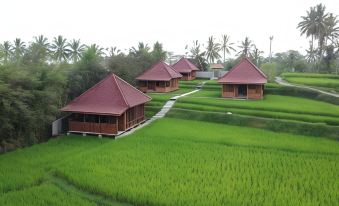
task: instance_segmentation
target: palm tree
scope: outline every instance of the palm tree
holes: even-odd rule
[[[26,46],[24,42],[23,41],[22,42],[20,38],[16,38],[14,41],[14,48],[15,60],[18,61],[23,55],[26,49]]]
[[[6,64],[13,53],[13,49],[12,44],[8,41],[4,41],[3,44],[0,44],[0,52],[1,52],[3,56],[4,62]]]
[[[53,51],[53,58],[58,62],[67,61],[70,51],[68,48],[67,39],[60,35],[58,37],[54,37],[54,39],[51,47]]]
[[[219,43],[215,43],[214,40],[213,36],[209,37],[209,39],[207,43],[208,43],[206,50],[206,55],[207,61],[208,59],[210,63],[211,63],[215,62],[213,61],[220,58],[221,57],[219,53],[220,49],[220,45]]]
[[[34,37],[34,40],[32,44],[30,49],[32,50],[31,52],[33,56],[33,62],[37,63],[37,62],[41,61],[45,61],[48,54],[49,54],[50,50],[50,44],[48,43],[48,39],[42,35],[41,35],[37,37]]]
[[[231,43],[229,39],[231,37],[229,36],[225,34],[226,35],[222,35],[221,48],[221,49],[223,52],[223,60],[225,61],[223,61],[225,65],[226,60],[225,57],[226,52],[228,54],[230,54],[230,52],[231,50],[236,51],[232,46],[234,43]]]
[[[144,54],[148,54],[150,49],[151,48],[147,45],[149,44],[144,44],[143,42],[139,42],[138,45],[138,47],[137,48],[133,47],[130,50],[130,54],[132,54],[134,56],[139,56]]]
[[[117,49],[117,47],[112,47],[105,49],[108,50],[109,56],[110,57],[117,56],[122,54],[120,49]]]
[[[194,42],[193,40],[193,45],[190,49],[190,52],[191,56],[197,63],[198,68],[202,69],[203,71],[206,66],[207,65],[205,56],[205,52],[201,52],[200,47],[201,46],[197,39]]]
[[[310,43],[310,46],[308,50],[306,49],[307,54],[306,55],[306,61],[309,63],[314,63],[316,60],[317,51],[312,47],[312,43]]]
[[[326,43],[328,39],[329,40],[330,40],[332,44],[334,44],[336,39],[339,38],[339,30],[338,23],[339,25],[339,20],[337,20],[337,16],[334,16],[331,12],[328,17],[325,19],[326,29],[324,33],[325,33],[326,39]]]
[[[263,58],[261,55],[265,52],[261,51],[254,45],[254,48],[252,53],[250,54],[252,59],[253,59],[254,62],[256,66],[260,66],[259,65],[261,62]]]
[[[163,50],[163,45],[157,41],[158,42],[154,43],[152,52],[151,53],[152,55],[155,60],[156,61],[161,60],[165,60],[167,55],[167,52]]]
[[[83,52],[85,48],[85,45],[80,43],[80,39],[77,40],[73,39],[72,41],[67,44],[70,49],[69,50],[69,57],[74,63],[78,61],[80,59]]]
[[[253,46],[253,43],[252,42],[247,36],[243,42],[241,42],[241,44],[242,45],[238,46],[241,50],[242,51],[239,51],[237,55],[240,55],[242,57],[247,57],[249,56]]]
[[[90,44],[92,45],[88,46],[87,47],[88,50],[92,50],[93,52],[96,56],[101,57],[104,55],[105,55],[104,48],[103,48],[96,44]]]
[[[317,15],[316,11],[314,7],[311,7],[309,11],[307,11],[307,15],[306,16],[302,16],[302,21],[298,24],[297,28],[299,28],[301,33],[301,36],[304,35],[307,37],[311,36],[311,46],[313,51],[314,49],[314,41],[315,37],[317,34],[317,27],[316,23]]]
[[[325,43],[325,38],[327,26],[326,25],[326,19],[328,15],[325,11],[326,7],[321,4],[318,4],[315,9],[316,15],[316,27],[318,43],[318,54],[321,60],[323,56],[324,47],[326,46]]]

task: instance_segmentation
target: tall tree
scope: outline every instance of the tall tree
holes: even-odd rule
[[[83,44],[81,44],[80,39],[77,40],[73,39],[72,41],[68,43],[69,51],[69,57],[74,63],[79,61],[78,60],[80,59],[85,48],[85,45]]]
[[[151,48],[147,45],[149,44],[144,44],[143,42],[139,42],[138,45],[138,47],[137,48],[133,47],[130,50],[130,54],[136,57],[144,55],[149,53],[150,49]]]
[[[57,61],[58,62],[62,62],[62,61],[66,62],[68,59],[69,54],[70,50],[68,48],[67,39],[60,35],[59,36],[54,38],[51,46],[53,53],[53,59]]]
[[[109,47],[111,48],[107,48],[108,52],[108,56],[111,57],[118,56],[116,55],[121,55],[122,54],[120,49],[119,49],[116,47]]]
[[[103,48],[96,44],[92,44],[89,46],[87,46],[87,50],[90,50],[92,54],[93,52],[96,56],[101,57],[105,55],[104,48]]]
[[[42,35],[41,35],[37,37],[34,37],[34,41],[33,42],[30,46],[30,53],[31,59],[33,63],[45,62],[47,59],[48,55],[50,51],[50,45],[47,38]]]
[[[230,36],[229,36],[225,34],[223,36],[222,34],[221,45],[221,49],[223,52],[223,61],[224,65],[226,61],[225,55],[226,57],[226,53],[229,54],[230,54],[231,50],[233,51],[237,51],[231,46],[235,43],[231,43],[229,39],[230,39]]]
[[[308,10],[306,16],[302,16],[302,21],[298,24],[297,28],[299,28],[301,33],[301,35],[306,35],[306,37],[310,37],[311,36],[310,46],[312,51],[314,50],[314,43],[315,37],[317,34],[317,25],[316,23],[317,15],[316,11],[314,7],[310,7],[309,12]]]
[[[221,57],[219,53],[220,49],[220,44],[215,42],[215,40],[213,36],[210,36],[207,43],[206,53],[206,57],[210,64],[211,63],[215,63],[213,62]]]
[[[14,57],[16,62],[18,62],[22,57],[23,56],[26,49],[26,45],[25,44],[20,38],[16,38],[14,41]]]
[[[270,36],[269,39],[270,39],[270,43],[269,54],[269,62],[271,62],[272,56],[272,46],[273,36]]]
[[[264,52],[259,50],[254,44],[254,48],[251,54],[250,53],[252,60],[253,60],[255,65],[258,66],[260,65],[263,59],[262,55]]]
[[[247,37],[246,37],[244,41],[242,41],[240,46],[237,46],[241,49],[238,53],[238,55],[240,55],[242,57],[249,57],[250,53],[252,49],[252,48],[254,45],[251,40]]]
[[[3,58],[3,62],[6,64],[13,53],[13,48],[12,44],[8,41],[4,41],[3,44],[0,44],[0,51],[2,54]]]
[[[151,54],[155,61],[164,60],[166,59],[167,53],[167,52],[163,50],[163,45],[157,41],[158,42],[154,43],[152,52],[151,53]]]
[[[205,57],[206,52],[202,52],[200,48],[201,45],[200,44],[197,39],[196,41],[193,41],[193,45],[190,49],[190,53],[192,58],[193,58],[195,62],[197,67],[201,70],[206,70],[207,66],[207,61]]]

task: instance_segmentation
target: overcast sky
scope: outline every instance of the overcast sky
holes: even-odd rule
[[[1,21],[0,41],[13,40],[18,37],[26,41],[31,41],[33,36],[43,34],[51,40],[54,36],[61,35],[69,39],[76,38],[87,44],[96,43],[104,47],[116,46],[124,51],[142,41],[151,45],[157,40],[163,43],[165,49],[176,54],[184,54],[186,45],[191,45],[193,40],[198,40],[206,45],[207,38],[212,35],[218,39],[224,34],[231,35],[231,41],[238,45],[247,35],[267,56],[269,49],[269,36],[274,35],[272,52],[276,53],[291,49],[303,52],[308,46],[308,40],[304,37],[300,37],[300,33],[296,28],[301,16],[305,15],[310,6],[314,6],[319,3],[325,4],[328,11],[339,15],[339,0],[235,0],[231,1],[221,0],[188,1],[180,0],[121,0],[117,1],[101,0],[84,0],[80,1],[62,0],[1,0],[1,9],[0,13]]]

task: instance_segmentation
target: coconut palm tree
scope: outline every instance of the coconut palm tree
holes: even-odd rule
[[[53,59],[54,59],[58,62],[62,62],[62,61],[66,62],[68,58],[70,51],[68,48],[67,39],[60,35],[58,37],[54,37],[53,42],[51,46],[53,54]]]
[[[101,57],[105,55],[104,48],[103,48],[96,44],[92,44],[89,46],[87,46],[87,49],[92,51],[96,56]]]
[[[216,60],[220,58],[221,57],[219,53],[220,49],[220,45],[219,43],[215,43],[215,40],[213,36],[209,37],[207,44],[206,52],[206,56],[207,60],[209,60],[210,63],[214,63],[214,60]]]
[[[222,35],[221,44],[221,49],[223,52],[223,61],[224,65],[226,61],[225,57],[226,53],[229,54],[230,54],[231,50],[233,51],[237,51],[231,46],[235,43],[231,43],[229,39],[230,39],[230,36],[229,36],[225,34],[226,35]]]
[[[149,48],[148,44],[144,44],[143,42],[139,42],[138,45],[138,47],[137,48],[133,47],[130,50],[130,54],[132,54],[134,56],[139,56],[144,54],[148,54],[150,50],[150,46]]]
[[[34,37],[34,40],[30,47],[32,58],[33,62],[38,63],[36,62],[45,61],[50,51],[50,45],[47,38],[42,35],[41,35],[37,37]]]
[[[23,55],[26,49],[26,46],[24,42],[23,41],[22,42],[20,38],[16,38],[14,41],[14,53],[15,57],[14,55],[16,61],[18,61]]]
[[[252,59],[253,59],[255,65],[258,66],[259,66],[263,59],[262,55],[264,52],[259,50],[254,44],[254,48],[252,53],[250,54]]]
[[[338,23],[339,25],[339,19],[338,21],[337,16],[334,16],[331,12],[325,20],[326,28],[324,34],[325,32],[326,39],[326,43],[327,45],[327,40],[330,40],[331,43],[334,44],[336,39],[339,38],[339,28]]]
[[[311,7],[309,11],[308,10],[306,16],[302,16],[302,21],[298,24],[297,28],[299,28],[301,33],[301,37],[302,35],[306,35],[306,37],[310,37],[311,35],[311,40],[310,44],[312,48],[313,51],[314,49],[314,39],[318,32],[317,31],[317,25],[316,23],[317,15],[316,11],[314,7]]]
[[[8,41],[4,41],[3,44],[0,44],[0,51],[2,54],[3,58],[3,62],[6,64],[13,53],[13,49],[12,44]]]
[[[201,46],[197,39],[196,41],[193,41],[193,45],[190,49],[191,58],[193,58],[196,62],[199,69],[203,70],[206,68],[207,64],[207,62],[205,56],[205,52],[201,52],[200,47]]]
[[[237,55],[240,55],[242,57],[249,57],[249,56],[251,52],[252,48],[254,45],[251,40],[247,37],[246,37],[244,41],[242,41],[240,46],[238,46],[241,50],[239,51]]]
[[[316,60],[317,52],[313,47],[311,42],[310,41],[310,45],[309,49],[306,49],[307,54],[306,55],[306,61],[309,63],[314,63]]]
[[[69,57],[74,63],[78,61],[80,59],[83,52],[85,48],[85,45],[80,43],[80,39],[77,40],[73,39],[72,41],[67,44],[69,48]]]
[[[112,47],[105,49],[108,50],[109,56],[110,57],[117,56],[122,54],[120,49],[117,49],[117,47]]]

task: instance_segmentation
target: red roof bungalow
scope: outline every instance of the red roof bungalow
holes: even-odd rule
[[[177,62],[171,66],[184,77],[181,78],[181,80],[192,80],[196,78],[196,71],[199,71],[199,69],[187,59],[183,57]]]
[[[111,74],[101,81],[62,108],[61,111],[71,113],[69,120],[69,132],[87,133],[109,135],[116,135],[120,131],[124,131],[144,121],[144,104],[152,99],[141,92],[114,74]]]
[[[179,89],[179,80],[182,76],[180,73],[176,72],[173,68],[162,61],[159,61],[158,63],[152,66],[152,67],[136,78],[139,90],[143,92],[170,92]]]
[[[244,58],[239,64],[235,66],[227,73],[217,81],[222,85],[222,97],[231,98],[259,99],[263,98],[263,94],[264,84],[267,83],[267,78],[265,74],[251,62],[248,58]]]

